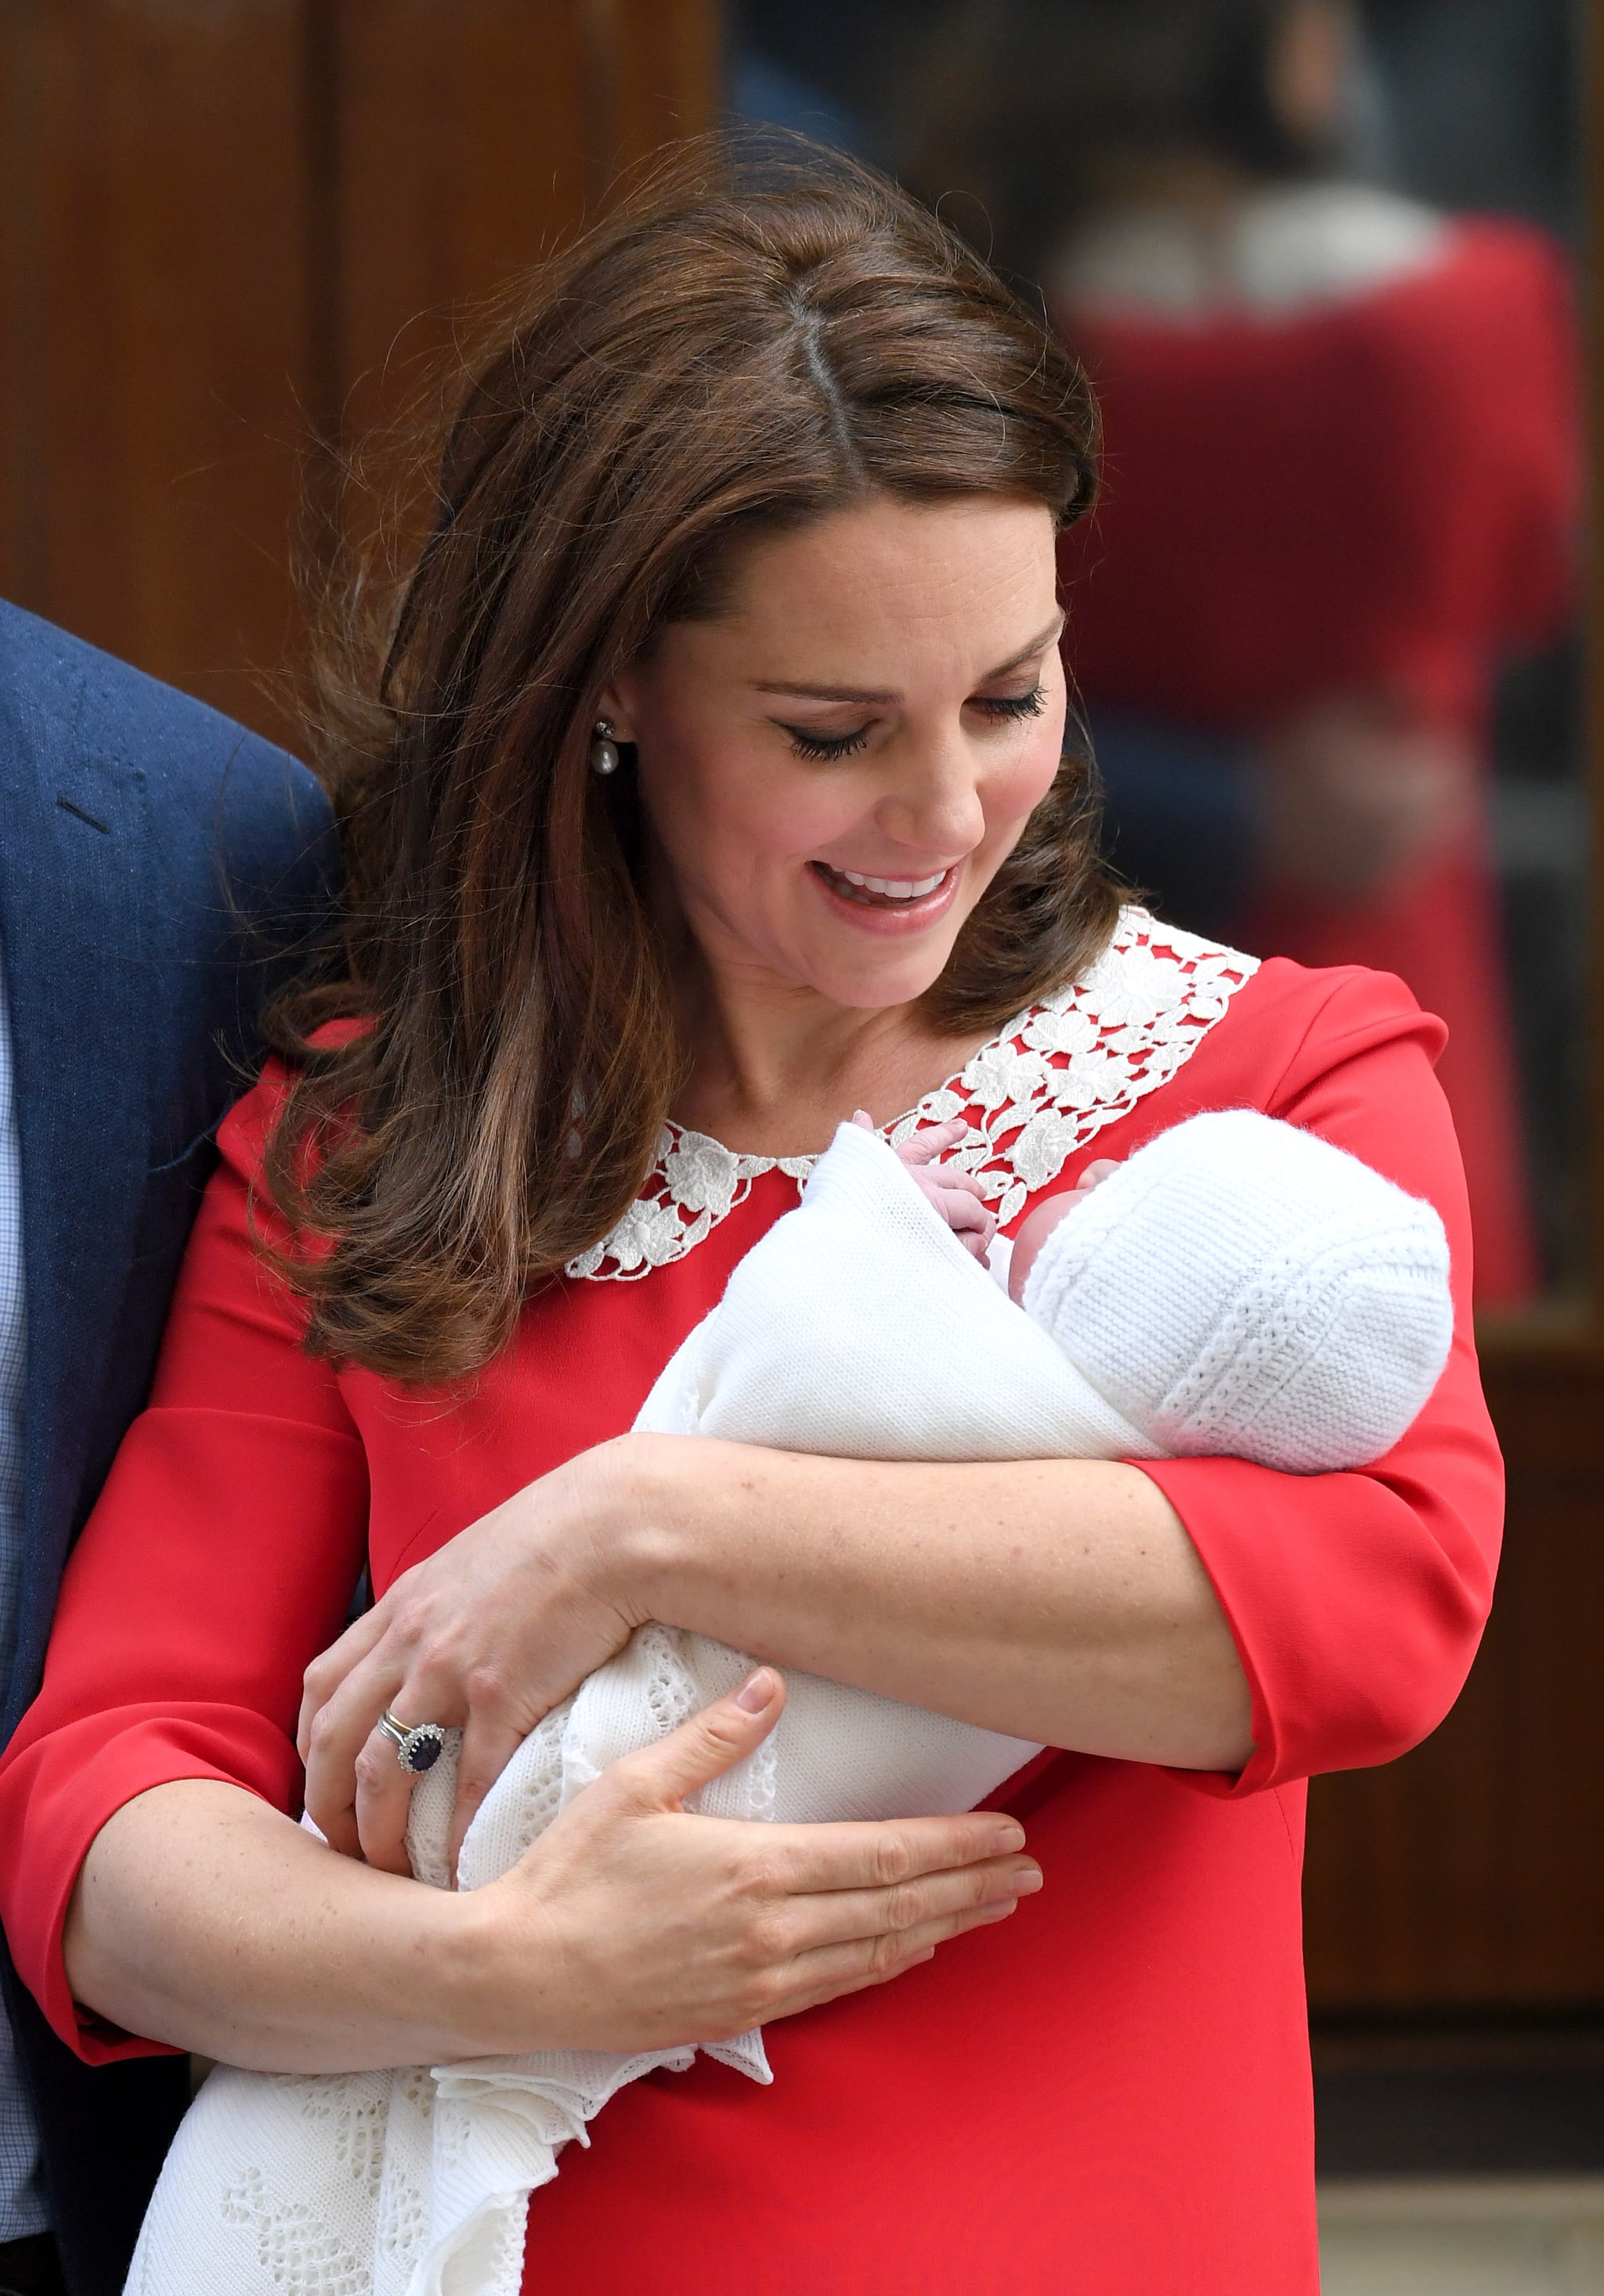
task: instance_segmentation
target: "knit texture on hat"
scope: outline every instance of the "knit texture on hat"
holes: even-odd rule
[[[1392,1448],[1428,1399],[1446,1362],[1453,1328],[1447,1240],[1438,1213],[1328,1142],[1252,1110],[1203,1113],[1156,1137],[1112,1174],[1046,1238],[1025,1285],[1023,1303],[1110,1404],[1172,1455],[1236,1454],[1285,1471],[1316,1473],[1365,1464]]]

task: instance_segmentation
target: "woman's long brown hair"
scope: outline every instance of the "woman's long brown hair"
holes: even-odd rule
[[[681,1070],[664,957],[644,895],[641,823],[630,772],[599,780],[587,766],[592,724],[607,682],[666,622],[718,612],[736,545],[884,494],[917,503],[983,494],[1039,502],[1067,521],[1094,491],[1096,414],[1083,377],[1036,318],[927,209],[864,168],[801,144],[777,158],[715,140],[679,152],[570,250],[547,264],[474,373],[444,447],[432,529],[386,624],[362,732],[348,712],[330,758],[350,873],[338,980],[280,1004],[273,1031],[294,1078],[267,1149],[265,1185],[290,1238],[280,1259],[309,1305],[309,1347],[405,1381],[450,1382],[479,1368],[507,1341],[529,1290],[607,1234],[649,1173]],[[924,1007],[943,1031],[986,1029],[1075,975],[1107,941],[1116,898],[1097,860],[1085,758],[1073,754],[967,925]],[[366,1024],[315,1045],[317,1024],[343,1013]]]

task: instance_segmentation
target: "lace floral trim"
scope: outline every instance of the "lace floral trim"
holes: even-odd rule
[[[1139,908],[1128,907],[1106,952],[1082,980],[1021,1015],[973,1055],[963,1070],[884,1130],[894,1144],[924,1126],[964,1116],[969,1129],[950,1160],[974,1173],[1004,1227],[1093,1136],[1174,1077],[1258,966],[1258,960],[1161,923]],[[736,1153],[707,1136],[670,1123],[664,1128],[654,1172],[641,1195],[606,1239],[568,1265],[569,1275],[592,1280],[637,1280],[690,1252],[745,1199],[755,1179],[777,1168],[803,1185],[817,1157],[774,1158]]]

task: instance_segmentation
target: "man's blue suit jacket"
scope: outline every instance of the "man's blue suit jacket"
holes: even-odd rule
[[[327,804],[313,777],[297,762],[230,720],[0,602],[0,958],[9,1012],[21,1152],[27,1320],[24,1560],[15,1660],[3,1693],[3,1741],[37,1691],[62,1568],[128,1423],[144,1400],[179,1259],[214,1154],[215,1126],[260,1058],[255,1030],[263,998],[325,922],[335,873]],[[169,2056],[90,2070],[55,2039],[5,1964],[5,1993],[37,2108],[58,2240],[72,2296],[116,2296],[161,2152],[187,2100],[187,2059]]]

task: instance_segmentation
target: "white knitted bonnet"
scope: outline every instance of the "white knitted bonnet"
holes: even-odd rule
[[[1452,1330],[1447,1240],[1438,1213],[1323,1139],[1251,1110],[1202,1113],[1162,1134],[1123,1162],[1049,1234],[1029,1274],[1023,1305],[1047,1328],[1108,1403],[1172,1454],[1242,1452],[1285,1471],[1319,1472],[1380,1456],[1398,1440],[1428,1398],[1446,1362]]]

